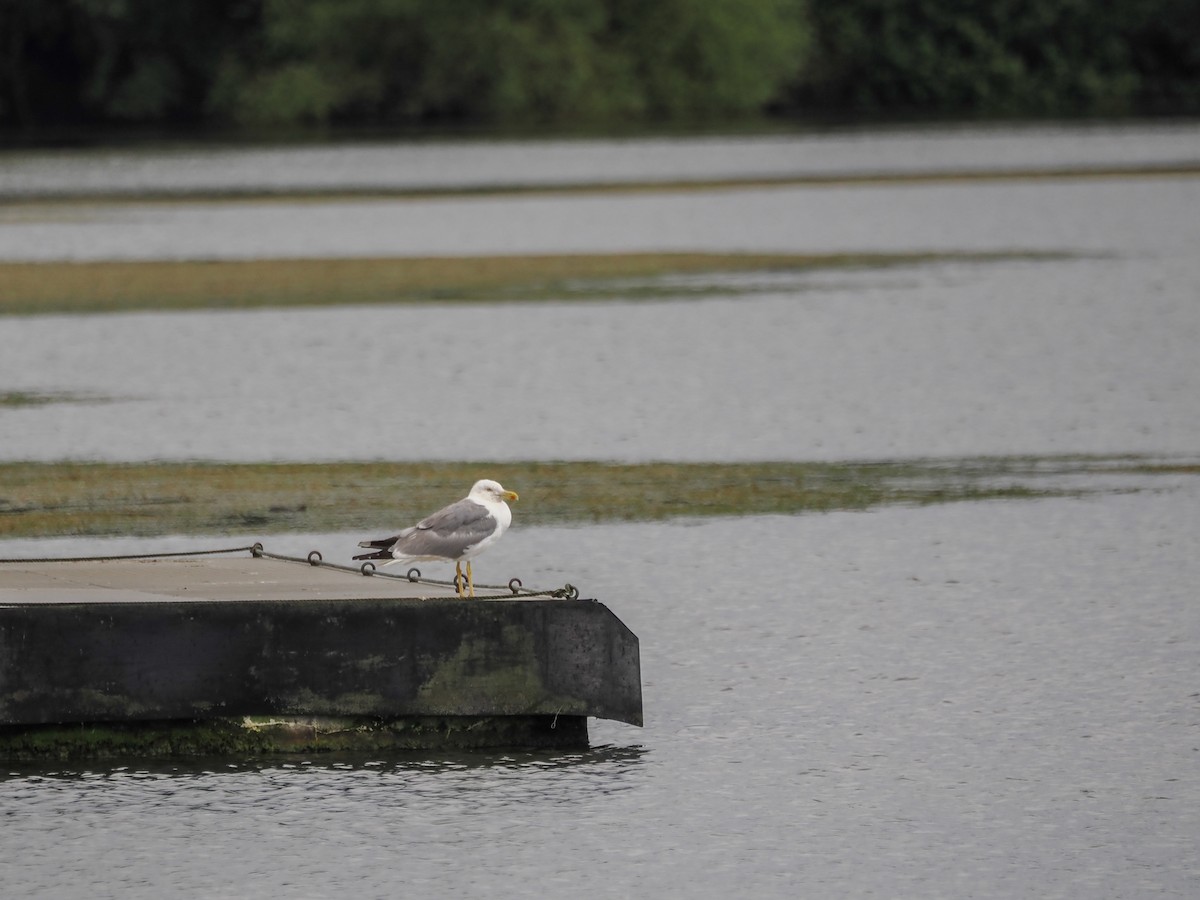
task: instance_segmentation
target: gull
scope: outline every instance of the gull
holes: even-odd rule
[[[484,479],[476,482],[466,497],[441,509],[391,537],[360,542],[359,547],[372,549],[376,552],[353,556],[355,560],[387,560],[386,565],[399,561],[437,560],[454,561],[456,568],[455,590],[460,597],[464,596],[462,562],[466,562],[467,596],[474,596],[473,578],[470,560],[497,541],[511,525],[512,512],[505,501],[518,501],[518,493],[504,489],[496,480]]]

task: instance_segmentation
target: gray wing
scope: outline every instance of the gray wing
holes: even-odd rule
[[[472,546],[495,531],[496,521],[484,506],[465,498],[431,515],[398,536],[392,548],[393,553],[399,556],[455,559]]]

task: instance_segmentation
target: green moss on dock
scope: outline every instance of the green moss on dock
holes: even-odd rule
[[[436,751],[499,748],[587,747],[587,730],[584,716],[457,716],[381,719],[361,717],[276,717],[267,716],[190,721],[99,723],[0,727],[0,758],[9,761],[62,761],[82,759],[225,757],[342,752]]]
[[[546,689],[539,676],[539,658],[532,633],[518,625],[506,625],[500,631],[498,641],[466,637],[454,654],[440,661],[424,660],[424,664],[433,668],[419,691],[419,700],[425,708],[452,709],[468,706],[527,710],[541,707],[546,713],[585,708],[586,703],[571,697],[546,699]]]
[[[73,725],[7,726],[0,728],[0,758],[15,760],[63,760],[79,758],[112,758],[125,756],[164,757],[259,753],[270,749],[270,741],[257,733],[241,727],[236,721],[223,719],[204,722],[87,723]]]

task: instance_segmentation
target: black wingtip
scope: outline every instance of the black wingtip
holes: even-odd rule
[[[372,553],[357,555],[353,557],[353,560],[361,560],[392,559],[392,555],[390,552],[383,550],[379,550],[379,551]]]
[[[386,538],[360,541],[358,546],[362,548],[386,550],[391,548],[398,540],[399,536],[395,536]]]

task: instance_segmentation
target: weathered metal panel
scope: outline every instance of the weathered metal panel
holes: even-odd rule
[[[236,715],[399,716],[573,715],[602,717],[640,725],[642,717],[638,639],[601,603],[554,599],[474,600],[364,598],[360,599],[194,600],[139,596],[136,602],[110,602],[115,590],[106,586],[84,602],[70,602],[70,589],[56,602],[15,603],[0,607],[0,724],[201,719]]]

